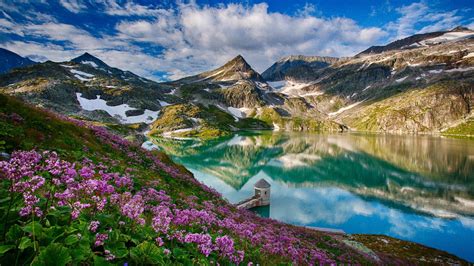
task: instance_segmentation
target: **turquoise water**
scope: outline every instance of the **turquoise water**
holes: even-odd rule
[[[214,188],[231,202],[235,203],[253,195],[253,184],[263,177],[271,184],[271,207],[257,210],[260,214],[291,224],[340,229],[348,233],[383,234],[420,243],[452,253],[470,261],[474,261],[474,141],[427,136],[409,136],[346,134],[322,135],[300,134],[278,134],[268,133],[239,134],[224,140],[205,142],[186,140],[176,141],[159,139],[154,140],[155,144],[193,172],[197,179]]]

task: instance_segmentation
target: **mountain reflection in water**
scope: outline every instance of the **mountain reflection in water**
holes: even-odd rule
[[[306,134],[277,134],[267,132],[244,135],[236,135],[231,138],[208,142],[161,139],[152,140],[155,144],[193,172],[196,178],[220,192],[231,202],[237,202],[253,194],[253,184],[263,177],[272,184],[271,208],[264,210],[272,218],[292,224],[341,229],[349,233],[361,233],[384,234],[421,243],[447,251],[474,262],[474,169],[474,141],[426,136],[406,136],[351,134],[316,135]]]

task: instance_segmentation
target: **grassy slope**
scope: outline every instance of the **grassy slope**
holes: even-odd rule
[[[231,135],[230,134],[235,129],[245,130],[248,129],[269,129],[270,126],[258,120],[249,118],[241,119],[236,122],[233,116],[212,105],[208,107],[205,107],[201,105],[185,104],[179,104],[165,107],[160,117],[152,124],[150,134],[153,135],[157,135],[169,131],[173,131],[179,129],[190,128],[194,127],[196,129],[188,131],[173,135],[177,137],[197,137],[203,139],[207,139]],[[194,124],[191,118],[199,119],[199,125],[198,127],[194,121]]]
[[[348,111],[342,115],[342,122],[350,127],[360,131],[366,131],[379,132],[383,131],[394,132],[439,132],[440,129],[446,127],[453,121],[459,120],[468,114],[466,100],[460,95],[461,85],[451,82],[442,82],[422,88],[418,88],[401,93],[376,102],[371,102],[364,106],[358,107],[353,110]],[[463,127],[457,134],[468,135],[473,133],[469,127]]]
[[[153,170],[143,151],[138,147],[130,148],[140,157],[139,161],[130,158],[128,153],[112,147],[97,136],[91,129],[77,126],[73,123],[59,119],[50,113],[27,106],[17,100],[0,94],[0,149],[9,153],[15,150],[27,150],[32,149],[57,151],[61,158],[73,162],[88,158],[94,162],[107,164],[113,161],[113,169],[117,172],[125,172],[127,168],[133,168],[133,173],[136,190],[154,180],[156,189],[162,189],[170,196],[175,204],[183,204],[182,200],[190,196],[195,196],[197,206],[207,200],[217,205],[226,206],[234,213],[239,212],[214,194],[189,179],[174,178],[169,173],[159,169]],[[279,224],[268,220],[255,217],[255,222],[262,225],[273,224],[283,230],[292,230],[297,238],[310,246],[317,247],[335,261],[369,264],[377,262],[361,252],[344,243],[344,239],[351,237],[334,235],[310,230],[298,229],[292,226]],[[243,240],[235,242],[236,247],[245,251],[245,262],[249,261],[258,262],[263,265],[288,264],[291,260],[286,257],[263,252],[261,248]],[[165,263],[182,264],[193,263],[206,264],[211,260],[221,260],[217,257],[205,257],[196,252],[195,246],[189,245],[178,245],[172,252],[171,256],[165,259]],[[159,152],[154,152],[154,156],[183,175],[189,175],[186,169],[173,163],[166,155]],[[2,264],[11,264],[13,253],[0,250]],[[377,245],[372,247],[382,260],[378,262],[387,262],[394,257],[387,257],[385,249],[380,249],[380,254]],[[456,260],[456,258],[441,252],[429,249],[428,254],[441,254],[441,261]],[[22,252],[26,255],[20,259],[28,261],[35,252],[32,247],[27,247]],[[94,255],[85,260],[105,263],[96,251]],[[411,250],[409,247],[400,258],[397,253],[391,254],[404,263],[406,254],[410,254]],[[60,237],[53,240],[62,245],[67,244],[67,237]],[[12,220],[8,220],[9,225],[23,223],[19,216]],[[137,243],[127,241],[127,249],[133,249]],[[46,233],[49,224],[45,222],[42,225]],[[217,228],[211,228],[211,234],[215,236]],[[134,262],[125,255],[123,261]],[[407,243],[400,240],[399,245],[403,246]],[[7,243],[7,239],[2,238],[2,243]],[[102,215],[113,215],[108,212]],[[414,245],[419,251],[419,245]],[[224,259],[223,264],[229,264]]]

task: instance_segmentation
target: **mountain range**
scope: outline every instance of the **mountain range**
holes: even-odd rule
[[[0,76],[0,92],[19,97],[31,103],[60,113],[106,124],[119,126],[120,130],[180,138],[192,137],[209,138],[227,135],[234,131],[262,129],[293,131],[357,131],[411,133],[432,133],[468,135],[474,135],[474,119],[472,109],[474,102],[474,32],[466,28],[458,27],[450,31],[419,34],[381,46],[373,46],[354,56],[342,58],[294,55],[280,59],[261,74],[256,71],[239,55],[217,69],[174,81],[159,83],[110,66],[96,57],[86,53],[69,61],[36,63],[5,50],[1,50],[1,71],[10,71]]]

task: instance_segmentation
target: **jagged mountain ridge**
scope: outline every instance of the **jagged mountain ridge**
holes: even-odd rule
[[[474,39],[465,37],[473,33],[463,28],[458,28],[446,33],[459,35],[455,38],[449,39],[443,37],[443,41],[408,48],[389,50],[378,53],[365,54],[341,60],[327,67],[308,73],[299,79],[292,77],[288,80],[270,83],[276,90],[289,96],[304,98],[309,103],[329,118],[354,130],[390,132],[443,132],[456,125],[463,125],[468,130],[463,134],[474,134],[473,129],[469,129],[472,124],[472,114],[474,73]],[[434,38],[442,38],[442,34]],[[410,100],[403,99],[408,96]]]
[[[68,115],[77,115],[88,119],[118,123],[131,123],[137,120],[147,121],[147,114],[156,114],[165,103],[180,101],[176,97],[166,94],[171,89],[152,81],[138,76],[128,71],[124,71],[109,66],[99,59],[89,54],[85,54],[66,62],[55,62],[49,61],[22,68],[16,69],[0,77],[0,92],[20,97],[29,102]],[[95,108],[94,104],[102,105]]]
[[[243,57],[239,55],[222,66],[213,70],[171,82],[166,84],[175,87],[174,94],[187,102],[186,106],[182,106],[179,110],[166,109],[164,114],[169,115],[174,112],[166,121],[178,121],[177,116],[184,120],[181,124],[172,123],[173,127],[167,127],[164,120],[158,119],[153,127],[159,129],[155,132],[167,134],[171,133],[193,132],[203,128],[204,121],[202,113],[209,113],[202,108],[214,108],[232,116],[237,124],[231,125],[231,129],[238,128],[263,129],[267,128],[297,130],[343,130],[342,126],[327,119],[319,112],[302,99],[291,99],[276,91],[254,70],[248,64]],[[201,111],[189,112],[196,108]],[[307,112],[310,108],[314,112]],[[193,113],[197,115],[190,118]],[[171,119],[174,115],[175,119]]]
[[[14,68],[23,67],[35,64],[36,62],[33,61],[28,58],[22,57],[19,55],[6,49],[0,48],[0,74],[6,73],[12,69]]]
[[[413,35],[400,40],[395,41],[383,46],[372,46],[367,49],[356,55],[356,57],[362,55],[371,54],[400,49],[408,49],[418,47],[423,45],[427,46],[455,39],[470,38],[474,38],[474,31],[464,27],[459,26],[449,31],[443,31],[427,33]]]
[[[337,131],[349,129],[367,131],[400,132],[442,132],[456,126],[469,127],[472,119],[474,62],[474,40],[465,37],[413,47],[360,55],[348,58],[289,56],[274,64],[285,64],[289,62],[304,61],[303,67],[286,68],[285,80],[268,82],[239,55],[222,66],[212,70],[171,82],[157,83],[140,77],[130,72],[110,67],[101,60],[87,53],[70,61],[61,63],[49,62],[15,70],[2,76],[0,82],[3,92],[19,96],[35,104],[67,114],[74,114],[95,120],[122,123],[134,123],[137,116],[147,117],[148,123],[152,122],[151,133],[167,136],[218,136],[242,129],[266,129],[300,131]],[[107,104],[95,111],[86,110],[82,103],[91,104],[103,99]],[[128,109],[118,120],[115,113],[117,108]],[[450,32],[467,32],[461,28]],[[411,101],[404,101],[402,97],[409,97]],[[309,71],[298,71],[305,68]]]

